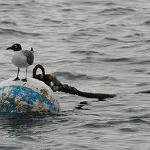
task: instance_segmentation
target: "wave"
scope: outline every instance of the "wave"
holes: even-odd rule
[[[125,124],[128,123],[126,124],[131,123],[144,123],[149,124],[149,122],[148,122],[143,119],[139,117],[133,117],[123,120],[117,120],[107,121],[106,124],[105,122],[106,126],[112,126],[121,124]]]
[[[142,24],[144,25],[148,25],[149,27],[150,23],[150,20],[146,21]]]
[[[137,132],[139,131],[133,128],[125,127],[124,128],[120,128],[120,131],[125,132]]]
[[[61,10],[65,12],[70,12],[74,10],[70,8],[65,8]]]
[[[118,8],[114,8],[106,9],[100,12],[100,14],[107,15],[123,15],[128,13],[132,13],[136,11],[135,10],[131,8],[127,8],[117,7]]]
[[[75,74],[68,72],[54,72],[53,74],[56,76],[61,76],[69,80],[74,80],[79,79],[86,80],[93,79],[93,77],[88,76],[84,74]]]
[[[54,72],[53,75],[56,76],[60,76],[65,78],[69,80],[97,80],[101,81],[99,80],[103,81],[104,80],[117,81],[117,79],[113,77],[109,76],[100,76],[102,77],[96,76],[89,76],[85,74],[75,74],[68,72]]]
[[[7,150],[18,150],[23,148],[21,147],[11,145],[9,146],[4,145],[0,145],[0,149]]]
[[[148,122],[143,119],[139,117],[134,117],[130,118],[129,122],[132,123],[144,123],[149,124],[149,122]]]
[[[90,55],[90,56],[94,54],[99,55],[104,55],[100,53],[95,51],[91,51],[81,50],[82,51],[74,50],[76,51],[71,51],[71,53],[75,54],[79,54]]]
[[[70,35],[70,38],[73,39],[79,38],[79,39],[83,37],[93,37],[98,35],[94,32],[88,31],[89,30],[83,32],[79,31],[75,32]]]
[[[150,94],[150,90],[146,90],[142,91],[136,92],[136,94]]]
[[[54,23],[60,24],[61,22],[62,24],[62,21],[53,19],[48,18],[44,18],[43,21]]]
[[[24,36],[27,35],[37,37],[37,36],[41,36],[41,34],[37,33],[32,33],[21,31],[16,30],[14,29],[10,29],[0,28],[0,34],[7,35],[5,34],[14,35]]]
[[[116,3],[112,2],[106,2],[105,5],[108,6],[116,5]]]
[[[25,7],[25,4],[21,3],[23,4],[19,3],[15,3],[17,4],[13,4],[18,7]]]
[[[131,34],[124,36],[126,38],[130,38],[137,37],[144,36],[144,33],[135,33]]]
[[[98,1],[84,1],[86,2],[81,2],[81,4],[90,5],[88,6],[96,5],[100,5],[100,2]]]
[[[133,44],[135,45],[130,45],[122,46],[118,47],[121,49],[127,49],[134,48],[138,46],[138,44]]]
[[[141,118],[129,118],[125,120],[119,119],[121,120],[117,119],[119,120],[112,120],[104,122],[102,120],[101,124],[100,122],[96,122],[92,123],[94,122],[79,125],[81,129],[82,128],[104,128],[108,127],[117,126],[121,124],[126,124],[130,123],[132,124],[137,123],[144,124],[142,123],[147,124],[148,124],[150,123]],[[136,130],[132,130],[132,128],[120,128],[120,130],[126,132],[124,131],[129,132],[136,132]]]
[[[128,43],[117,38],[107,37],[104,38],[104,39],[110,41],[115,42],[119,42]]]
[[[132,44],[135,43],[137,44],[139,42],[143,42],[143,41],[144,40],[138,40],[140,41],[136,40],[131,40],[133,39],[129,40],[121,40],[117,38],[107,37],[106,37],[103,39],[114,42],[118,42],[127,44],[132,43]],[[144,41],[145,42],[146,42],[148,41]],[[127,37],[126,36],[126,38],[127,38]],[[128,38],[129,38],[129,37],[128,36]],[[131,37],[130,36],[130,38],[131,38]]]
[[[137,64],[141,65],[146,64],[150,64],[150,60],[137,60],[131,63],[132,64]]]
[[[105,62],[132,62],[132,59],[130,58],[107,58],[102,60]]]
[[[4,21],[0,21],[1,24],[8,25],[12,25],[16,26],[17,24],[17,23],[10,21],[6,20]]]

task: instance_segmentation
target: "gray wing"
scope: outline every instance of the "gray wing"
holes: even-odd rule
[[[27,57],[27,63],[30,65],[32,65],[34,61],[34,56],[32,51],[24,50],[22,50],[23,54]]]

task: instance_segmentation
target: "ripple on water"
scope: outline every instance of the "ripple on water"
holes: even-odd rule
[[[85,74],[74,74],[70,72],[54,72],[54,75],[57,76],[61,76],[69,80],[78,80],[83,79],[81,80],[86,80],[89,79],[87,80],[92,79],[94,78],[91,76],[89,76]]]
[[[127,127],[123,127],[125,128],[120,128],[121,133],[122,132],[133,133],[137,133],[138,131],[138,129]]]
[[[0,28],[0,34],[3,35],[9,35],[22,36],[30,36],[34,37],[41,36],[41,34],[39,33],[33,33],[21,31],[13,29],[4,28]]]
[[[17,23],[13,21],[3,20],[1,21],[0,22],[0,23],[6,25],[10,25],[17,26]],[[2,29],[1,28],[1,30],[2,30]]]
[[[149,26],[150,24],[150,20],[148,20],[144,22],[143,25]]]
[[[51,23],[60,24],[64,22],[60,20],[59,20],[52,18],[54,19],[50,18],[44,18],[43,21],[47,23],[47,22]]]
[[[91,51],[87,50],[89,51],[83,50],[76,50],[69,52],[73,54],[77,54],[81,55],[82,54],[90,56],[93,55],[103,55],[105,54],[95,51]]]
[[[12,146],[14,145],[10,146],[7,146],[6,144],[6,146],[1,144],[0,147],[1,150],[18,150],[22,149],[22,147]]]
[[[102,60],[105,62],[132,62],[134,60],[131,58],[106,58]]]
[[[114,7],[116,8],[111,8],[105,9],[99,13],[102,15],[124,15],[135,12],[137,11],[132,8],[128,8],[118,7]]]

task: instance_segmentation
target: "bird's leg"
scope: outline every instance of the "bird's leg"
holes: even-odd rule
[[[14,81],[21,80],[19,78],[19,74],[20,68],[18,66],[17,76],[14,80]]]
[[[27,67],[26,70],[26,75],[24,79],[22,79],[23,82],[27,82]]]

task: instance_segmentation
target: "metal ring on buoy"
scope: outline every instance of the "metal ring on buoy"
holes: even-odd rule
[[[33,78],[42,79],[45,75],[45,70],[43,66],[39,64],[37,64],[33,69]],[[43,74],[37,74],[37,70],[40,69],[42,73]]]

